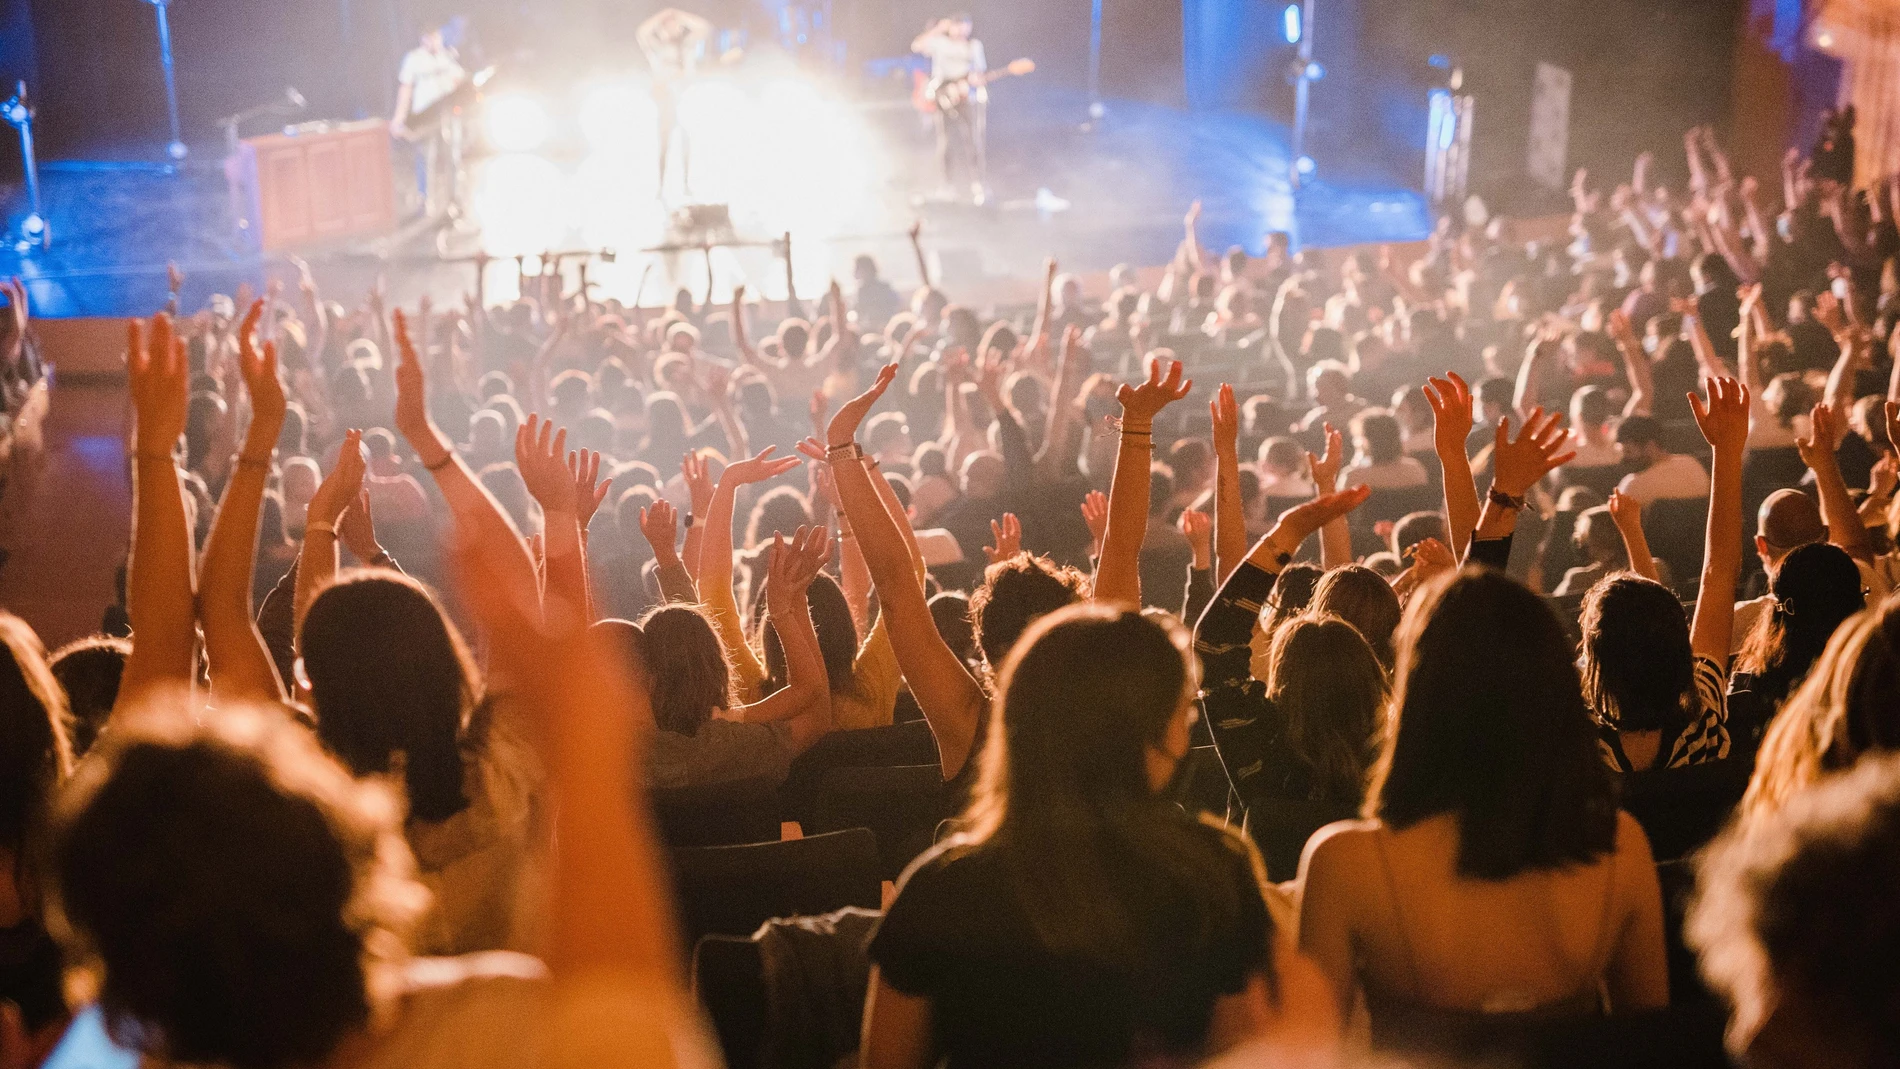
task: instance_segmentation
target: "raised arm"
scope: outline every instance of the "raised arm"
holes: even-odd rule
[[[677,526],[676,511],[671,503],[661,497],[652,506],[639,510],[639,522],[642,533],[652,548],[656,564],[656,571],[663,597],[669,602],[693,603],[698,600],[692,577],[676,552],[675,537]]]
[[[1214,580],[1217,585],[1224,581],[1247,552],[1244,512],[1241,500],[1238,451],[1239,412],[1231,384],[1222,384],[1210,405],[1216,466],[1214,529]]]
[[[1829,532],[1829,541],[1858,560],[1871,561],[1874,555],[1871,539],[1853,504],[1838,465],[1837,449],[1842,437],[1838,414],[1823,401],[1811,409],[1810,435],[1795,442],[1803,460],[1814,473],[1821,511]],[[1893,407],[1890,401],[1887,410],[1892,411]]]
[[[1475,421],[1470,390],[1464,380],[1454,372],[1447,372],[1443,378],[1431,377],[1423,390],[1434,416],[1434,445],[1441,466],[1444,498],[1451,551],[1462,560],[1468,549],[1472,533],[1479,521],[1480,506],[1466,445]]]
[[[1181,362],[1157,356],[1149,359],[1147,380],[1138,386],[1123,384],[1116,395],[1123,411],[1118,452],[1109,495],[1108,522],[1092,589],[1092,600],[1140,606],[1141,600],[1139,558],[1148,518],[1154,417],[1168,404],[1187,396],[1193,380],[1183,380]]]
[[[183,340],[174,337],[171,318],[162,312],[148,326],[136,319],[129,324],[127,358],[129,386],[136,416],[133,463],[134,519],[127,580],[127,607],[134,633],[133,649],[125,667],[113,715],[135,708],[156,690],[190,687],[194,676],[194,598],[192,572],[192,540],[173,452],[186,422],[188,370]]]
[[[1344,459],[1343,436],[1329,421],[1324,424],[1325,450],[1323,455],[1317,457],[1309,451],[1305,454],[1310,476],[1319,495],[1333,494],[1338,488],[1338,481]],[[1343,512],[1321,528],[1321,566],[1327,570],[1351,564],[1353,560],[1350,528]]]
[[[1735,373],[1717,347],[1716,342],[1708,333],[1700,315],[1688,316],[1691,343],[1699,366],[1707,378],[1733,378]]]
[[[708,460],[695,450],[684,454],[681,464],[682,479],[688,489],[689,501],[688,528],[685,534],[682,551],[682,560],[690,575],[697,577],[701,560],[704,532],[716,486],[710,472]]]
[[[399,355],[396,376],[395,425],[433,478],[453,517],[459,539],[478,543],[497,574],[522,591],[537,590],[535,567],[523,541],[505,512],[457,453],[446,435],[435,425],[428,412],[426,385],[421,358],[410,340],[402,311],[394,312],[395,337]]]
[[[1850,322],[1840,302],[1831,292],[1824,291],[1815,298],[1815,318],[1833,334],[1839,353],[1827,379],[1824,400],[1837,413],[1845,413],[1854,403],[1856,371],[1872,341],[1870,332]]]
[[[647,692],[628,678],[623,661],[584,628],[578,607],[549,602],[546,623],[531,591],[519,588],[512,559],[498,560],[466,541],[460,553],[462,590],[478,622],[490,639],[489,687],[537,714],[532,735],[549,771],[548,817],[554,842],[544,907],[549,929],[546,963],[560,985],[554,998],[591,999],[585,1036],[557,1036],[555,1044],[580,1048],[552,1060],[561,1064],[697,1065],[705,1053],[691,1048],[697,1032],[684,977],[663,852],[638,774],[654,726]],[[599,1011],[603,993],[611,993],[619,1009],[603,1017]]]
[[[746,640],[733,587],[733,536],[734,505],[738,488],[774,477],[799,465],[796,457],[772,458],[775,447],[769,446],[755,456],[728,464],[720,478],[707,516],[700,549],[700,566],[695,578],[701,602],[718,631],[741,686],[749,692],[765,678],[764,668]]]
[[[932,286],[927,257],[921,245],[922,221],[914,221],[908,232],[909,243],[911,247],[919,273],[920,283],[923,287],[928,288]]]
[[[304,540],[297,567],[293,615],[293,633],[300,635],[302,621],[314,597],[331,580],[337,569],[338,525],[345,512],[357,502],[362,489],[366,463],[361,444],[362,431],[353,429],[347,432],[331,472],[323,479],[308,505]]]
[[[253,617],[251,602],[259,513],[273,453],[285,415],[286,403],[278,376],[275,345],[266,342],[259,353],[253,336],[263,305],[259,301],[247,312],[239,331],[239,367],[251,400],[252,417],[242,449],[231,472],[205,547],[199,599],[209,677],[214,697],[220,701],[282,701],[285,691]]]
[[[887,510],[854,437],[863,418],[896,377],[897,364],[882,367],[870,389],[840,408],[827,427],[825,455],[830,463],[842,507],[849,518],[877,590],[899,666],[937,740],[945,779],[955,778],[973,751],[980,715],[987,698],[981,685],[938,632],[912,565],[904,534],[899,529],[901,514]]]
[[[1076,473],[1088,394],[1085,388],[1093,355],[1082,344],[1080,330],[1072,325],[1065,330],[1059,351],[1057,376],[1051,393],[1041,450],[1035,457],[1036,478],[1046,485],[1058,483]]]
[[[1691,646],[1696,655],[1725,665],[1732,648],[1735,585],[1740,570],[1743,530],[1742,503],[1742,469],[1749,423],[1749,400],[1746,390],[1735,379],[1710,379],[1705,385],[1709,400],[1691,393],[1690,402],[1697,425],[1713,450],[1710,496],[1701,582],[1691,629]]]
[[[794,752],[802,752],[832,728],[832,712],[827,674],[810,614],[807,593],[811,582],[830,554],[828,531],[822,527],[799,528],[790,541],[776,533],[765,590],[770,620],[778,633],[786,659],[786,685],[760,701],[737,709],[746,722],[786,722]]]
[[[575,478],[566,461],[566,431],[532,413],[518,428],[514,449],[517,467],[529,492],[542,507],[545,567],[545,596],[558,598],[587,615],[586,571],[578,518]]]
[[[1623,416],[1648,415],[1652,412],[1654,388],[1652,367],[1627,315],[1617,308],[1607,316],[1606,325],[1622,359],[1631,392],[1623,411]]]
[[[1506,568],[1516,522],[1530,488],[1550,472],[1575,457],[1574,450],[1567,449],[1568,441],[1560,412],[1545,414],[1541,407],[1530,412],[1517,439],[1510,438],[1510,417],[1501,420],[1495,435],[1493,451],[1493,481],[1464,559],[1502,570]]]
[[[1630,572],[1660,583],[1661,578],[1650,550],[1641,520],[1641,503],[1617,490],[1612,490],[1608,503],[1611,515],[1620,535],[1628,557]]]

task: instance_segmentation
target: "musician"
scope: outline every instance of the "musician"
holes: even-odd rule
[[[669,6],[644,21],[636,32],[636,38],[647,58],[653,74],[653,92],[659,114],[659,146],[658,165],[659,187],[664,189],[669,151],[677,130],[680,142],[683,187],[690,192],[690,138],[678,121],[678,100],[703,59],[714,28],[706,19]]]
[[[945,186],[954,189],[958,180],[958,161],[961,160],[976,203],[982,203],[987,197],[986,133],[987,89],[982,80],[988,69],[983,44],[973,37],[973,22],[969,14],[958,14],[932,24],[912,42],[912,52],[931,58],[931,86],[937,98],[938,150]],[[963,98],[947,106],[945,88],[951,89],[949,96]]]
[[[461,129],[450,108],[439,116],[431,111],[448,99],[469,78],[455,50],[447,44],[441,28],[424,32],[417,47],[406,53],[400,65],[398,98],[390,129],[397,138],[419,144],[418,179],[424,193],[426,213],[433,216],[453,203],[454,188],[461,161]]]

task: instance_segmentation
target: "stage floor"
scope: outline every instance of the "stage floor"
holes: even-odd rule
[[[1287,177],[1287,129],[1261,115],[1193,112],[1109,100],[1106,118],[1089,130],[1083,96],[1027,80],[996,89],[990,107],[992,200],[983,208],[917,200],[937,185],[929,125],[898,101],[849,105],[855,138],[876,164],[853,172],[858,184],[842,190],[823,184],[822,146],[791,139],[785,166],[805,169],[811,197],[829,201],[822,213],[778,197],[752,197],[765,208],[733,212],[742,239],[766,241],[791,228],[800,296],[816,296],[831,277],[849,278],[851,256],[870,251],[900,287],[916,281],[905,231],[920,216],[940,280],[953,295],[1001,277],[1033,278],[1048,254],[1076,272],[1166,262],[1180,239],[1182,213],[1193,198],[1204,201],[1202,239],[1210,249],[1239,245],[1258,253],[1269,230],[1288,230],[1302,248],[1420,240],[1431,222],[1414,176],[1329,158],[1325,146],[1315,146],[1319,166],[1296,202]],[[216,146],[207,144],[181,169],[152,163],[50,162],[41,171],[53,247],[23,255],[0,247],[0,272],[27,280],[37,316],[146,315],[166,299],[165,264],[175,260],[188,276],[183,307],[197,309],[212,292],[231,293],[242,280],[257,286],[283,259],[257,255],[237,231]],[[620,256],[589,274],[606,295],[658,303],[679,283],[704,296],[707,263],[698,253],[650,257],[628,251],[663,230],[668,203],[651,195],[618,196],[611,172],[603,185],[598,162],[550,154],[542,169],[562,176],[544,197],[563,211],[536,215],[537,225],[463,235],[445,244],[449,252],[523,253],[551,245],[567,249],[618,245]],[[470,266],[442,263],[431,241],[382,242],[304,252],[330,295],[349,301],[385,272],[392,300],[456,300],[473,285]],[[743,280],[753,293],[783,297],[783,271],[767,249],[751,249],[715,258],[714,296]],[[506,296],[516,270],[512,260],[489,267],[490,297]],[[0,200],[11,227],[26,213],[23,193],[14,187]],[[737,168],[769,184],[775,176],[754,161]]]

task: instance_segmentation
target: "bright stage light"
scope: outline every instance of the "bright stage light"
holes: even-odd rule
[[[596,86],[586,92],[581,101],[578,118],[581,132],[591,148],[598,152],[622,153],[632,150],[650,151],[657,139],[658,111],[652,96],[639,86],[629,82],[614,82]]]
[[[538,156],[517,153],[493,158],[481,166],[473,199],[474,212],[481,226],[484,249],[493,256],[509,256],[533,253],[560,247],[569,229],[567,185],[559,169],[552,162]]]
[[[545,107],[534,98],[522,95],[505,95],[489,99],[484,106],[484,128],[491,143],[502,152],[529,152],[540,146],[549,136],[553,123]]]
[[[1283,35],[1288,44],[1298,44],[1303,36],[1303,20],[1301,7],[1297,4],[1287,4],[1283,12]]]
[[[680,123],[696,138],[717,138],[730,136],[749,125],[755,113],[755,104],[734,84],[721,80],[701,80],[687,88],[681,95],[679,103]]]

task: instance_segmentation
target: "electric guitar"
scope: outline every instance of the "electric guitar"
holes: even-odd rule
[[[973,73],[959,77],[930,79],[922,87],[922,99],[928,106],[922,110],[934,110],[948,113],[956,111],[966,103],[976,89],[1010,77],[1026,75],[1035,72],[1036,64],[1028,58],[1020,58],[999,69]]]

